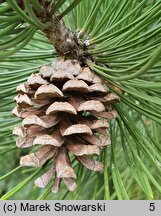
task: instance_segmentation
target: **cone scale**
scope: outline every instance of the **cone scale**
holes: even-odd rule
[[[51,160],[52,164],[49,170],[37,179],[35,181],[35,185],[41,188],[45,187],[49,182],[53,176],[55,176],[52,191],[57,194],[62,180],[70,191],[76,190],[77,186],[75,182],[77,177],[70,160],[69,152],[74,155],[77,161],[90,170],[97,171],[103,170],[103,164],[92,159],[90,155],[99,155],[102,148],[104,148],[110,145],[109,124],[110,120],[117,117],[117,113],[111,105],[119,101],[118,96],[110,92],[101,79],[91,71],[89,67],[81,67],[77,60],[62,60],[54,61],[51,66],[41,66],[39,73],[33,74],[29,77],[26,83],[20,84],[17,88],[17,95],[14,99],[16,106],[13,110],[13,114],[22,119],[22,125],[14,127],[13,134],[18,136],[16,143],[17,147],[22,148],[32,147],[37,145],[41,147],[38,151],[21,157],[20,162],[21,166],[42,166],[46,161]]]

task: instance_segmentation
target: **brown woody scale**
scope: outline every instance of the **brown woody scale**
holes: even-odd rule
[[[13,133],[18,136],[16,143],[17,147],[21,148],[25,148],[37,145],[43,146],[38,151],[21,157],[20,162],[21,166],[42,166],[48,159],[53,160],[53,164],[49,170],[35,181],[35,185],[42,188],[46,186],[54,175],[55,177],[54,183],[52,191],[55,193],[59,190],[60,181],[62,180],[70,191],[74,191],[77,186],[75,182],[76,176],[69,157],[69,152],[75,155],[76,159],[83,165],[90,170],[99,171],[103,170],[103,164],[90,158],[89,155],[99,155],[102,148],[108,146],[110,143],[108,120],[116,118],[117,114],[110,105],[119,101],[118,96],[112,93],[109,93],[109,89],[102,83],[101,79],[97,76],[87,67],[82,68],[76,60],[60,60],[55,62],[50,66],[45,66],[41,67],[39,73],[33,74],[29,77],[26,83],[20,84],[17,88],[18,95],[13,99],[17,105],[12,112],[17,116],[23,119],[22,125],[14,128]]]

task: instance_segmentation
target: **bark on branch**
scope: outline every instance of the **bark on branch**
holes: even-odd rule
[[[60,55],[67,58],[72,58],[77,59],[80,61],[82,61],[83,57],[83,47],[77,37],[76,33],[72,32],[69,28],[67,28],[63,20],[61,18],[60,20],[60,16],[59,12],[56,12],[50,19],[51,26],[47,29],[44,30],[45,35],[54,46],[58,53]]]
[[[44,30],[43,31],[45,35],[53,46],[54,46],[59,55],[66,58],[67,59],[76,59],[80,61],[81,63],[83,60],[83,52],[84,46],[78,38],[76,34],[77,33],[72,32],[65,24],[63,20],[60,15],[59,11],[55,12],[53,16],[51,6],[51,0],[39,0],[39,4],[40,3],[42,7],[42,10],[39,14],[34,8],[35,15],[39,18],[41,22],[46,23],[47,21],[50,25],[50,27]],[[17,0],[17,2],[24,11],[25,7],[24,2],[21,0]]]

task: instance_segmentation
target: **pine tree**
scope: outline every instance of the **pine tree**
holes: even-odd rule
[[[126,0],[122,1],[102,0],[97,1],[75,0],[8,0],[0,2],[0,66],[1,72],[0,79],[1,93],[0,115],[1,123],[0,131],[1,145],[0,161],[1,165],[0,182],[2,199],[124,199],[160,199],[161,189],[160,181],[161,175],[160,166],[161,162],[160,131],[161,116],[160,107],[161,102],[160,95],[161,42],[160,37],[161,27],[160,23],[161,5],[161,0]],[[56,196],[50,191],[58,192]]]

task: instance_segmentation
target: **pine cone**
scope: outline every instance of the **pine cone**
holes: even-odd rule
[[[25,148],[37,145],[43,146],[38,151],[21,157],[20,162],[21,166],[42,166],[48,160],[53,160],[53,164],[49,170],[35,181],[35,185],[39,187],[45,187],[54,175],[55,176],[54,185],[52,191],[56,193],[59,189],[61,179],[70,191],[74,191],[77,186],[74,180],[76,175],[70,161],[69,152],[75,155],[76,159],[88,169],[100,172],[103,168],[103,164],[88,157],[90,155],[99,155],[102,148],[110,145],[109,126],[108,121],[116,117],[117,113],[110,105],[119,101],[118,96],[112,93],[109,93],[109,89],[103,84],[101,79],[97,76],[87,67],[82,68],[76,60],[61,60],[55,62],[50,66],[45,66],[41,67],[39,73],[30,75],[26,83],[20,84],[17,88],[18,95],[13,99],[17,105],[12,112],[17,116],[23,119],[21,126],[16,126],[12,133],[18,136],[16,143],[17,147],[21,148]]]

